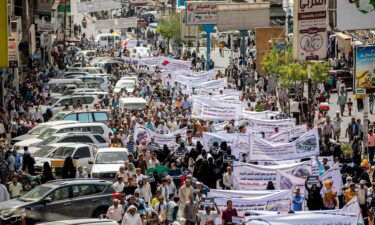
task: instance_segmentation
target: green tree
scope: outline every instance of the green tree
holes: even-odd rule
[[[311,66],[311,73],[312,83],[316,85],[316,84],[323,83],[328,80],[329,76],[330,64],[327,62],[313,62]]]
[[[285,50],[277,50],[274,46],[271,51],[266,54],[262,63],[262,65],[265,71],[268,75],[275,75],[279,74],[280,70],[283,65],[291,63],[294,61],[292,55],[292,48],[288,48]]]
[[[164,19],[158,24],[157,31],[159,33],[165,38],[167,39],[168,45],[169,47],[169,42],[172,40],[179,44],[182,43],[181,36],[180,18],[179,14],[173,14],[175,15],[171,15],[169,19]]]
[[[308,77],[307,75],[307,71],[302,64],[296,61],[296,62],[291,63],[284,65],[281,66],[280,69],[279,79],[282,85],[286,87],[292,85],[296,85],[301,84],[301,85],[306,82]]]

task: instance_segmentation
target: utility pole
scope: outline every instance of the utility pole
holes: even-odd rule
[[[63,29],[64,29],[63,33],[64,31],[63,36],[63,41],[64,41],[63,45],[65,46],[66,42],[66,27],[67,23],[66,25],[67,15],[67,8],[66,10],[67,4],[67,0],[64,0],[64,18]]]
[[[364,110],[363,117],[364,128],[363,141],[363,146],[364,152],[363,150],[364,157],[368,159],[368,132],[369,128],[368,124],[369,112],[369,102],[368,95],[367,91],[366,91],[363,96],[363,106]],[[364,45],[367,46],[368,44],[368,39],[369,31],[366,31]]]

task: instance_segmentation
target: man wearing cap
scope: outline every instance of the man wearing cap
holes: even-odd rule
[[[109,207],[106,216],[107,218],[115,221],[119,223],[120,224],[122,220],[124,212],[124,210],[122,206],[119,207],[119,201],[120,200],[116,199],[113,201],[113,205]]]
[[[133,205],[132,205],[126,210],[128,211],[124,214],[121,225],[142,225],[142,221],[140,216],[137,212],[137,208]]]
[[[200,219],[200,225],[214,224],[215,219],[220,216],[221,212],[216,203],[214,203],[214,206],[216,211],[212,211],[211,208],[211,206],[207,205],[205,206],[205,210],[199,210],[199,208],[202,202],[202,200],[201,198],[196,207],[196,213]]]

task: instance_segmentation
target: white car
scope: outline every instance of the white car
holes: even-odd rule
[[[50,106],[53,110],[53,114],[55,114],[63,110],[67,104],[70,107],[75,104],[77,104],[79,101],[83,108],[87,106],[92,107],[96,104],[99,104],[99,100],[97,96],[93,95],[82,95],[78,96],[64,96],[51,98],[49,102]],[[44,112],[46,111],[48,106],[42,106],[42,111]]]
[[[132,92],[134,89],[136,85],[135,81],[129,80],[118,80],[114,88],[114,93],[118,94],[119,93],[120,93],[123,88],[127,88],[125,89],[129,92]]]
[[[65,160],[66,157],[71,156],[75,160],[77,160],[77,165],[81,165],[86,171],[91,172],[91,166],[88,161],[93,161],[95,153],[95,149],[92,145],[79,143],[55,143],[57,144],[52,144],[45,146],[32,154],[35,160],[35,168],[36,172],[42,172],[44,162],[48,162],[51,166],[51,161],[56,160]]]
[[[112,130],[105,125],[105,124],[97,122],[95,123],[86,122],[88,123],[75,123],[63,125],[59,125],[52,127],[50,127],[45,130],[38,135],[37,138],[42,139],[46,139],[55,134],[64,133],[69,133],[73,132],[76,133],[81,132],[85,133],[98,134],[102,135],[108,139],[110,134],[113,134]]]
[[[79,122],[77,121],[51,121],[49,122],[41,123],[36,126],[30,130],[29,131],[27,134],[19,136],[16,137],[11,140],[11,145],[13,145],[18,142],[34,138],[41,134],[44,131],[51,127],[68,124],[76,124]]]
[[[124,165],[124,162],[127,158],[128,154],[128,150],[125,148],[100,148],[102,149],[98,149],[94,161],[89,163],[93,164],[92,167],[91,174],[91,178],[109,179],[113,180],[114,179],[116,174],[119,170],[120,166]]]
[[[28,148],[30,153],[33,153],[47,145],[55,143],[85,143],[92,144],[99,148],[104,148],[109,146],[109,142],[107,138],[99,134],[79,133],[58,133],[60,134],[55,134],[43,140],[44,139],[35,138],[23,141],[16,143],[13,147],[13,149],[19,151],[23,149],[26,145]]]
[[[107,74],[91,74],[89,75],[84,75],[76,76],[75,78],[81,79],[83,83],[92,84],[98,84],[101,89],[105,91],[109,91],[109,75]]]

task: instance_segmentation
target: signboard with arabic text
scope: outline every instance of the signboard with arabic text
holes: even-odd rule
[[[360,90],[366,90],[372,92],[374,91],[375,87],[375,46],[356,46],[355,51],[355,87],[357,91]]]
[[[187,23],[188,25],[207,24],[217,24],[218,18],[218,7],[216,2],[188,2],[186,7],[187,11]]]
[[[293,55],[295,59],[300,60],[321,60],[326,58],[327,56],[328,39],[327,32],[327,25],[326,21],[327,15],[326,7],[327,3],[327,0],[301,0],[294,4],[294,23],[293,46]]]

